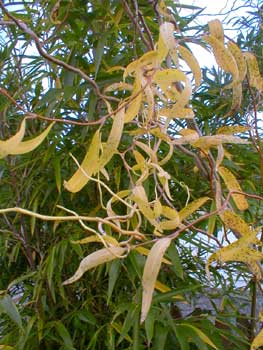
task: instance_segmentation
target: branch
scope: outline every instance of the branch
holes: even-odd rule
[[[0,0],[0,7],[7,16],[9,18],[25,33],[29,35],[33,40],[40,55],[47,60],[55,64],[64,68],[77,74],[86,81],[92,86],[96,95],[102,99],[114,101],[119,101],[115,97],[107,96],[102,94],[96,82],[81,70],[69,64],[54,57],[49,54],[43,49],[43,45],[40,41],[36,33],[26,25],[26,23],[19,19],[14,16],[6,9],[2,0]]]

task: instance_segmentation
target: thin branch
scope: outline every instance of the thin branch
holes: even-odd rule
[[[119,100],[114,97],[104,95],[101,93],[99,88],[95,81],[78,68],[75,67],[50,55],[43,49],[43,45],[40,41],[37,35],[33,30],[28,27],[26,23],[12,15],[6,8],[2,0],[0,0],[0,7],[7,16],[9,18],[25,33],[29,35],[33,40],[39,53],[42,57],[55,64],[64,68],[77,74],[86,81],[92,86],[96,95],[102,99],[114,101]]]
[[[128,16],[135,27],[138,31],[141,38],[143,42],[146,46],[149,49],[147,50],[152,50],[151,44],[145,37],[138,23],[134,17],[134,16],[129,6],[126,1],[127,0],[122,0],[122,3]]]

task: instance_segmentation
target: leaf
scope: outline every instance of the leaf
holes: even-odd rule
[[[184,60],[191,70],[193,74],[195,81],[195,89],[196,89],[200,86],[202,77],[202,73],[198,62],[197,60],[190,50],[185,47],[181,45],[178,45],[178,50],[183,60]]]
[[[70,180],[64,182],[64,187],[69,191],[74,193],[80,191],[86,184],[89,180],[85,175],[81,169],[82,169],[90,176],[92,176],[95,171],[96,171],[98,167],[98,163],[100,147],[100,132],[98,129],[94,135],[87,153],[79,168],[70,179]]]
[[[9,295],[5,295],[4,297],[0,299],[0,313],[2,312],[8,315],[11,320],[22,330],[23,330],[22,320],[20,315],[15,304],[12,299]]]
[[[151,208],[145,191],[142,185],[137,185],[133,190],[132,192],[131,199],[136,202],[141,212],[150,223],[158,229],[159,229],[159,225],[155,218],[155,216],[154,212]]]
[[[91,144],[87,153],[80,167],[70,179],[70,180],[64,182],[64,185],[67,190],[74,193],[79,191],[86,185],[89,179],[85,174],[86,173],[89,177],[96,173],[103,170],[105,166],[111,159],[116,152],[121,138],[124,122],[124,109],[121,109],[114,117],[112,128],[109,135],[108,139],[103,148],[102,154],[99,157],[100,145],[101,145],[100,138],[100,134],[99,130],[97,130],[92,140]]]
[[[253,340],[251,344],[250,350],[255,350],[263,346],[263,330],[261,330],[256,336]]]
[[[222,166],[218,167],[218,171],[220,175],[223,179],[229,191],[238,191],[242,192],[242,189],[239,184],[237,180],[230,170]],[[248,204],[245,196],[241,194],[237,194],[233,193],[231,195],[236,205],[239,210],[244,210],[248,209]]]
[[[252,87],[256,88],[259,92],[263,91],[263,80],[260,73],[256,57],[251,53],[250,52],[246,52],[245,51],[244,56],[247,62],[249,75],[249,83]]]
[[[81,240],[71,241],[72,244],[85,244],[89,243],[96,242],[102,243],[102,239],[97,235],[91,235],[93,236],[89,236],[82,239]],[[106,235],[104,235],[103,238],[104,241],[114,246],[116,246],[118,245],[118,241],[113,237]]]
[[[71,337],[68,331],[61,321],[55,321],[54,324],[57,331],[59,335],[63,340],[65,346],[69,349],[75,349],[73,345],[73,342]]]
[[[178,66],[178,59],[177,52],[176,47],[177,49],[177,44],[174,35],[174,25],[170,22],[166,22],[162,23],[159,30],[160,32],[159,40],[158,45],[158,57],[161,63],[163,61],[167,54],[164,48],[163,42],[165,44],[167,49],[169,50],[169,54],[170,54],[173,60],[175,65]],[[161,43],[159,42],[162,41]]]
[[[77,270],[74,275],[70,278],[63,282],[63,285],[67,285],[72,283],[80,279],[85,272],[104,263],[111,261],[118,258],[126,252],[126,249],[118,246],[119,247],[115,247],[105,248],[94,252],[89,255],[82,260]]]
[[[191,108],[187,108],[181,107],[175,105],[171,108],[167,108],[165,107],[160,109],[158,112],[159,117],[165,117],[171,119],[180,118],[189,119],[193,119],[194,117],[194,113],[192,109]]]
[[[238,215],[234,212],[230,210],[224,210],[220,215],[220,217],[224,224],[229,228],[235,233],[238,235],[251,237],[250,236],[254,235],[254,232],[244,220]]]
[[[202,197],[195,200],[190,203],[184,208],[179,212],[180,221],[182,222],[182,221],[193,213],[197,210],[211,198],[207,197]]]
[[[235,261],[242,262],[246,264],[249,268],[252,273],[253,273],[257,280],[260,280],[262,277],[260,262],[263,258],[263,254],[259,251],[255,249],[250,247],[252,243],[259,243],[256,236],[257,232],[252,232],[250,236],[246,235],[241,237],[241,238],[225,247],[220,249],[214,253],[209,257],[206,266],[206,270],[209,277],[209,268],[210,264],[214,261],[218,261],[221,263]]]
[[[216,19],[208,22],[209,31],[211,35],[215,37],[217,39],[224,44],[224,32],[223,27],[220,20]]]
[[[125,123],[131,122],[138,114],[139,113],[142,101],[142,91],[141,81],[139,73],[137,73],[135,79],[133,90],[133,91],[130,97],[129,98],[129,103],[125,113]]]
[[[233,82],[235,82],[239,80],[239,72],[237,64],[231,52],[226,48],[225,47],[223,43],[213,36],[204,36],[203,39],[212,46],[213,51],[216,61],[221,68],[227,73],[231,73],[232,74]]]
[[[156,281],[160,268],[163,256],[166,250],[169,246],[171,242],[171,238],[165,237],[167,238],[162,238],[157,241],[150,250],[150,254],[147,258],[145,265],[142,279],[143,293],[142,299],[141,322],[142,323],[144,322],[147,316],[151,304],[153,292]]]
[[[144,247],[140,246],[136,247],[135,246],[134,250],[141,254],[145,256],[149,256],[150,250]],[[162,259],[162,263],[164,263],[170,265],[171,265],[171,261],[167,260],[169,259],[163,258]]]
[[[245,57],[242,52],[238,45],[231,41],[230,40],[227,44],[227,46],[229,50],[233,56],[236,62],[238,68],[239,74],[239,81],[241,82],[245,79],[247,72],[247,66]]]
[[[26,153],[30,152],[36,148],[41,144],[48,134],[51,128],[53,127],[54,123],[51,123],[46,129],[46,130],[36,137],[30,140],[24,141],[22,141],[23,138],[25,133],[25,129],[26,117],[22,122],[19,130],[14,136],[9,139],[5,141],[0,141],[0,158],[2,158],[8,155],[8,154],[13,155],[23,154]]]
[[[229,134],[231,135],[235,133],[242,133],[249,130],[250,128],[248,126],[236,125],[232,125],[230,126],[225,126],[221,127],[217,130],[217,134],[223,134],[227,135]]]
[[[218,349],[216,345],[212,342],[208,336],[198,328],[190,324],[182,323],[181,322],[181,326],[183,326],[189,328],[194,331],[203,342],[207,344],[213,348],[217,350]]]
[[[197,141],[193,141],[192,140],[191,145],[195,147],[198,147],[205,150],[209,149],[211,147],[217,146],[224,143],[243,144],[249,144],[249,141],[240,138],[235,136],[229,135],[219,134],[217,135],[200,137]]]

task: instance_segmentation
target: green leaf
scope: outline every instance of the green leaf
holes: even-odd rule
[[[20,315],[15,304],[9,295],[5,295],[4,297],[0,299],[0,312],[7,314],[14,323],[22,330],[23,330],[22,320]]]

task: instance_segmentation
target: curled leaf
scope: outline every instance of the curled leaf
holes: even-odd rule
[[[24,141],[22,141],[23,138],[25,133],[25,129],[26,117],[22,122],[19,131],[13,136],[7,140],[5,141],[0,141],[0,158],[2,158],[8,155],[8,154],[13,155],[23,154],[26,153],[30,152],[36,148],[41,144],[48,134],[52,127],[53,127],[54,123],[52,123],[39,135],[30,140]]]
[[[67,285],[72,283],[80,279],[86,271],[87,271],[102,264],[113,260],[120,257],[122,255],[126,252],[126,249],[122,247],[116,246],[115,247],[105,248],[94,252],[89,255],[82,260],[77,270],[74,275],[70,278],[63,282],[63,285]]]
[[[64,185],[67,190],[74,193],[80,191],[88,182],[90,176],[104,170],[103,169],[117,151],[118,146],[121,138],[124,122],[124,107],[114,116],[112,127],[107,142],[104,144],[101,155],[99,155],[101,143],[100,140],[100,133],[98,129],[94,135],[91,144],[85,157],[80,167],[70,179],[70,180],[64,182]]]
[[[219,19],[216,19],[209,21],[208,24],[210,34],[223,43],[224,43],[224,32],[222,24],[220,20]]]

